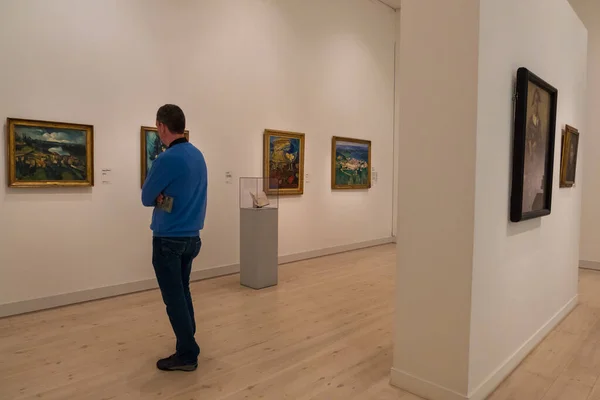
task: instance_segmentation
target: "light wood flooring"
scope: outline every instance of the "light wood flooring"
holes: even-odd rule
[[[43,399],[99,400],[103,399],[236,400],[266,399],[323,400],[421,400],[415,396],[392,387],[388,383],[392,357],[393,302],[395,270],[395,246],[389,245],[285,265],[280,268],[280,285],[259,292],[240,287],[237,275],[199,282],[192,284],[198,327],[197,337],[202,349],[198,370],[192,373],[156,371],[155,359],[173,353],[173,335],[158,291],[151,291],[30,314],[0,319],[0,400]],[[489,398],[495,400],[600,400],[600,273],[582,270],[580,286],[581,297],[579,306]]]

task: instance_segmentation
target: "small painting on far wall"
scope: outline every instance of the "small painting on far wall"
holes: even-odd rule
[[[282,131],[266,129],[264,133],[263,176],[265,178],[265,193],[268,195],[276,194],[283,195],[298,195],[303,194],[304,178],[304,143],[305,135],[302,133]]]
[[[153,161],[163,152],[168,148],[160,141],[158,134],[157,128],[142,126],[141,129],[141,185],[143,186],[148,172],[152,166]],[[184,133],[186,138],[189,140],[189,131],[185,129]]]
[[[331,185],[332,189],[367,189],[371,187],[371,141],[358,139],[339,137],[332,137],[332,180]]]
[[[80,124],[7,118],[8,140],[8,157],[9,187],[60,187],[93,186],[94,182],[93,170],[93,126]]]
[[[572,187],[575,183],[576,170],[578,153],[579,135],[578,130],[571,126],[567,125],[563,134],[560,179],[560,187]]]
[[[513,163],[510,220],[514,222],[545,216],[551,213],[554,153],[558,90],[522,66],[517,72],[517,83],[514,133],[513,146]]]

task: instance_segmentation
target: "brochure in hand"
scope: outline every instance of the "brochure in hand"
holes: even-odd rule
[[[173,197],[164,195],[162,199],[162,201],[157,201],[157,203],[156,207],[168,213],[172,213],[173,201]]]

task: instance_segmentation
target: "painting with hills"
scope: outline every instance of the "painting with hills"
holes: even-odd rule
[[[333,137],[332,142],[332,189],[367,189],[371,187],[371,142],[366,140],[338,137]]]
[[[7,122],[8,134],[9,187],[79,186],[93,186],[93,126],[88,125],[19,119],[9,118]]]

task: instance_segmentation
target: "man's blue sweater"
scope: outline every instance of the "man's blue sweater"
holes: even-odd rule
[[[142,188],[142,204],[148,207],[155,206],[157,197],[161,194],[172,197],[173,201],[172,209],[170,213],[155,207],[153,213],[151,227],[154,236],[161,237],[197,237],[204,226],[207,204],[207,169],[203,153],[184,139],[178,139],[154,161]]]

